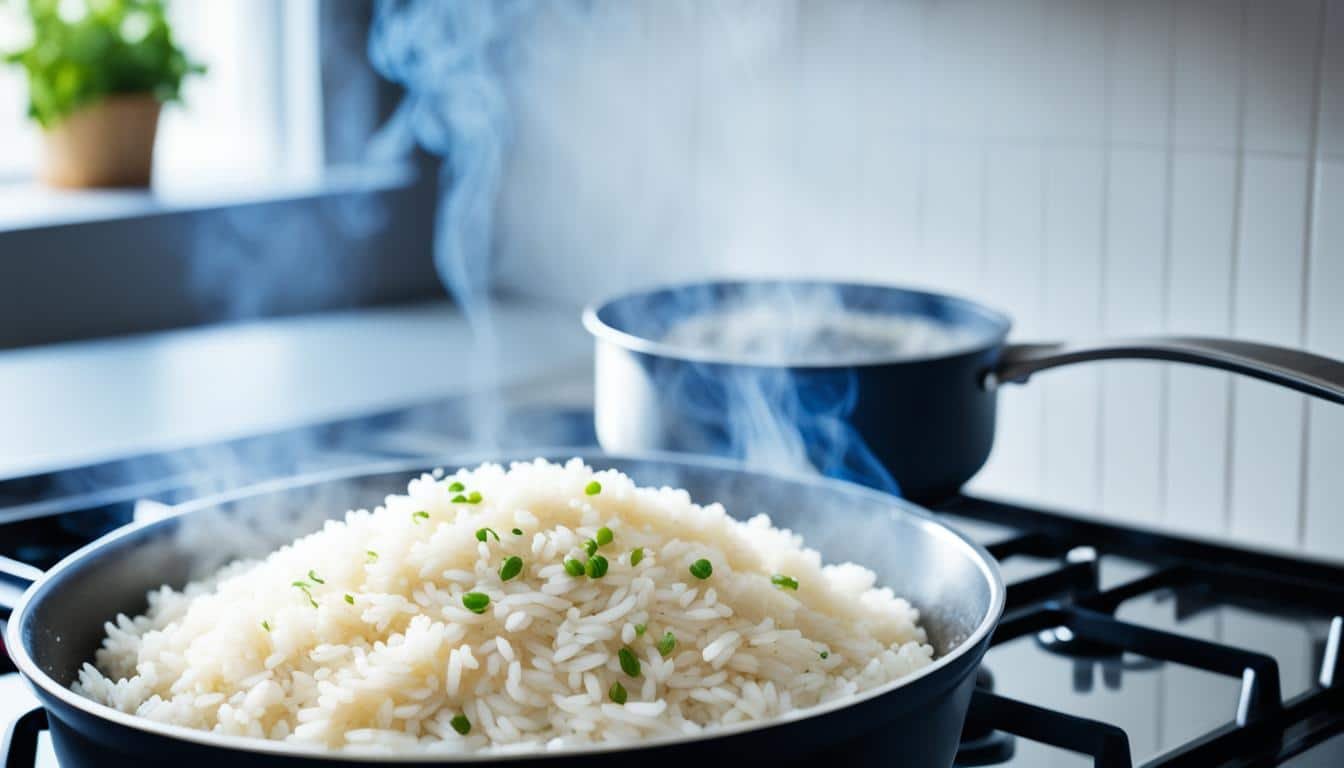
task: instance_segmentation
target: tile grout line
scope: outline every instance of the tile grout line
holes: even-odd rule
[[[1103,8],[1102,25],[1103,71],[1101,185],[1101,214],[1099,244],[1097,327],[1103,337],[1107,332],[1106,314],[1107,304],[1107,271],[1111,254],[1109,245],[1110,223],[1111,138],[1112,58],[1113,52],[1107,14]],[[1095,508],[1105,516],[1105,409],[1107,373],[1104,369],[1097,372],[1097,400],[1095,405],[1097,429],[1096,440],[1096,476],[1094,490]]]
[[[1229,280],[1229,307],[1228,314],[1229,332],[1235,332],[1242,220],[1244,200],[1244,148],[1247,90],[1247,76],[1248,0],[1240,2],[1239,67],[1236,142],[1238,150],[1235,156],[1232,246]],[[1231,535],[1233,531],[1233,474],[1235,454],[1236,410],[1236,385],[1229,374],[1223,383],[1227,390],[1227,430],[1224,448],[1224,509],[1223,514],[1224,534]]]
[[[1316,51],[1313,76],[1314,81],[1312,112],[1307,154],[1308,166],[1303,238],[1300,324],[1299,329],[1299,344],[1304,348],[1308,346],[1310,329],[1310,291],[1312,256],[1314,251],[1314,233],[1320,165],[1317,155],[1324,97],[1325,30],[1328,22],[1326,0],[1318,2]],[[1310,476],[1311,414],[1312,403],[1309,397],[1301,396],[1302,423],[1299,471],[1299,503],[1295,541],[1300,549],[1305,548],[1308,513],[1308,492]]]
[[[1166,138],[1163,218],[1161,322],[1162,333],[1169,332],[1171,321],[1171,299],[1174,178],[1174,153],[1172,146],[1174,135],[1176,48],[1175,29],[1175,12],[1169,3],[1166,7],[1166,28],[1168,32],[1166,69],[1167,83],[1165,138]],[[1162,366],[1159,377],[1159,422],[1157,510],[1158,520],[1165,525],[1170,525],[1168,503],[1168,488],[1170,469],[1169,431],[1171,427],[1170,386],[1170,366]]]
[[[1040,255],[1039,270],[1036,283],[1038,302],[1037,312],[1038,320],[1037,330],[1044,330],[1046,316],[1047,292],[1050,281],[1047,277],[1049,266],[1047,262],[1047,170],[1046,149],[1041,126],[1037,126],[1038,139],[1037,146],[1038,181],[1038,251]],[[1037,496],[1045,499],[1047,483],[1048,435],[1049,389],[1043,386],[1040,391],[1038,421]],[[1035,75],[1037,79],[1040,102],[1036,105],[1039,112],[1044,113],[1046,42],[1046,11],[1043,5],[1037,5],[1038,25],[1036,31],[1038,56]]]

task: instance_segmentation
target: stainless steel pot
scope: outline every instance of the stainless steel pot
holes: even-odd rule
[[[26,716],[9,746],[11,765],[31,755],[38,725],[47,722],[62,767],[247,766],[409,765],[534,762],[558,766],[686,766],[708,761],[796,763],[830,759],[874,764],[947,767],[952,763],[979,664],[1004,605],[1005,591],[996,565],[984,550],[910,503],[848,483],[813,477],[789,477],[743,470],[739,465],[711,459],[595,455],[581,457],[593,466],[622,470],[641,484],[686,487],[696,500],[719,500],[740,519],[767,511],[777,524],[800,533],[830,561],[855,561],[874,569],[880,581],[918,606],[938,656],[931,666],[879,688],[769,722],[724,727],[703,736],[661,739],[620,748],[580,748],[539,755],[448,756],[440,758],[357,757],[302,748],[281,742],[245,739],[159,723],[110,708],[79,696],[69,688],[80,666],[91,659],[103,636],[103,624],[120,612],[135,616],[146,609],[146,592],[165,583],[179,587],[235,556],[257,556],[319,526],[323,516],[341,516],[347,508],[376,506],[390,493],[404,492],[406,481],[424,466],[396,465],[299,479],[182,505],[167,519],[121,528],[64,559],[28,589],[13,610],[6,636],[12,656],[46,709]],[[220,530],[248,531],[254,545],[243,551],[225,549]],[[306,510],[321,510],[317,518],[295,514]]]
[[[1007,344],[1011,318],[995,310],[957,297],[886,286],[816,281],[715,281],[680,285],[628,294],[588,308],[582,317],[596,344],[595,422],[600,445],[616,452],[678,451],[752,459],[744,433],[760,427],[739,425],[753,409],[774,409],[773,417],[791,424],[812,461],[822,472],[880,486],[886,470],[907,498],[932,502],[956,492],[986,461],[994,439],[997,389],[1003,382],[1024,382],[1038,371],[1081,362],[1116,359],[1145,359],[1199,364],[1245,374],[1344,404],[1344,363],[1297,350],[1237,340],[1187,337],[1157,337],[1076,344],[1041,343]],[[957,340],[934,353],[854,361],[755,363],[707,349],[687,349],[664,342],[671,328],[693,316],[753,302],[788,304],[821,292],[833,296],[836,310],[926,319],[954,332]]]

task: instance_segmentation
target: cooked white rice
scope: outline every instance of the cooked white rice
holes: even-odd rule
[[[259,561],[233,563],[209,580],[150,592],[147,615],[110,621],[95,665],[85,664],[73,689],[101,703],[154,720],[224,733],[350,750],[455,752],[552,748],[699,732],[706,728],[772,717],[872,688],[930,663],[933,653],[915,610],[857,564],[826,565],[791,532],[774,528],[764,513],[743,524],[729,517],[719,504],[695,505],[684,490],[640,488],[617,471],[596,472],[576,459],[562,466],[539,460],[507,468],[489,464],[448,477],[425,474],[373,512],[357,510]],[[588,559],[582,545],[606,525],[614,538],[598,550],[610,567],[601,578],[568,575],[563,561]],[[488,594],[489,605],[480,615],[463,607],[468,592]],[[525,563],[518,577],[501,580],[501,562],[514,555]],[[482,495],[477,504],[453,502],[455,482]],[[620,649],[628,648],[640,662],[638,677],[621,669]],[[712,563],[712,575],[700,580],[689,569],[700,558]],[[796,592],[772,584],[774,574],[797,579]],[[670,631],[676,646],[665,658],[656,646]],[[617,681],[628,694],[623,706],[611,698]],[[482,544],[475,533],[485,526],[499,533]],[[471,724],[464,736],[452,726],[459,715]],[[643,548],[642,561],[630,564],[633,549]],[[585,493],[595,479],[601,492]]]

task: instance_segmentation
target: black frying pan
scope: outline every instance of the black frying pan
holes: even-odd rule
[[[662,739],[620,747],[577,748],[557,753],[399,759],[393,756],[354,757],[279,742],[240,738],[152,722],[88,700],[69,690],[80,666],[91,659],[104,634],[103,624],[120,612],[135,616],[146,609],[146,592],[165,583],[178,586],[205,575],[235,556],[258,556],[319,527],[325,516],[340,517],[348,508],[372,508],[391,493],[400,493],[423,466],[405,465],[303,478],[180,506],[168,519],[121,528],[66,558],[28,589],[13,611],[6,638],[16,664],[44,705],[22,719],[7,749],[6,766],[30,768],[38,729],[48,726],[62,768],[227,767],[273,766],[519,764],[592,768],[596,766],[690,766],[737,763],[796,764],[832,763],[947,768],[952,764],[980,662],[1004,607],[1005,591],[995,563],[984,550],[908,502],[855,485],[817,477],[790,477],[742,470],[739,465],[715,459],[606,456],[583,456],[591,466],[624,471],[642,485],[684,487],[698,500],[719,500],[741,520],[765,510],[778,525],[797,531],[830,562],[854,561],[874,569],[880,581],[915,604],[937,654],[932,665],[887,685],[773,721],[731,726],[700,736]],[[251,539],[250,549],[232,549],[239,539]]]
[[[999,311],[957,297],[886,286],[812,281],[716,281],[667,287],[626,295],[586,309],[583,322],[596,339],[596,427],[600,445],[612,451],[678,451],[729,456],[769,465],[775,457],[750,455],[773,436],[759,417],[763,411],[797,431],[796,442],[812,464],[829,474],[883,487],[887,470],[908,498],[930,502],[953,494],[982,467],[990,452],[995,428],[996,392],[1002,382],[1025,382],[1033,373],[1067,364],[1108,359],[1145,359],[1192,363],[1245,374],[1344,404],[1344,363],[1305,352],[1239,340],[1185,337],[1154,337],[1085,344],[1007,344],[1011,320]],[[751,304],[778,308],[784,317],[820,303],[860,313],[923,318],[953,332],[954,339],[935,352],[884,357],[856,353],[850,359],[753,362],[708,348],[669,344],[664,339],[677,324],[697,315]]]

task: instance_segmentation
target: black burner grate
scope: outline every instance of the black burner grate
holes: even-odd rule
[[[1228,676],[1242,681],[1234,720],[1194,740],[1168,751],[1145,764],[1148,768],[1278,765],[1344,731],[1344,568],[1070,518],[1014,505],[962,497],[940,506],[943,513],[1017,528],[1021,532],[987,547],[1002,563],[1021,556],[1058,559],[1058,568],[1009,584],[1006,613],[991,643],[996,646],[1032,634],[1051,652],[1093,658],[1120,658],[1125,652]],[[1279,663],[1267,654],[1119,620],[1114,615],[1123,603],[1162,590],[1172,591],[1177,595],[1178,612],[1187,614],[1215,604],[1297,611],[1329,618],[1330,626],[1315,686],[1286,702],[1281,695]],[[982,765],[1002,762],[1014,753],[1008,734],[1091,756],[1096,767],[1133,768],[1130,745],[1125,731],[1112,724],[1071,715],[991,692],[987,677],[982,677],[968,718],[959,765]],[[1104,590],[1098,586],[1098,553],[1124,556],[1154,565],[1153,572]]]

